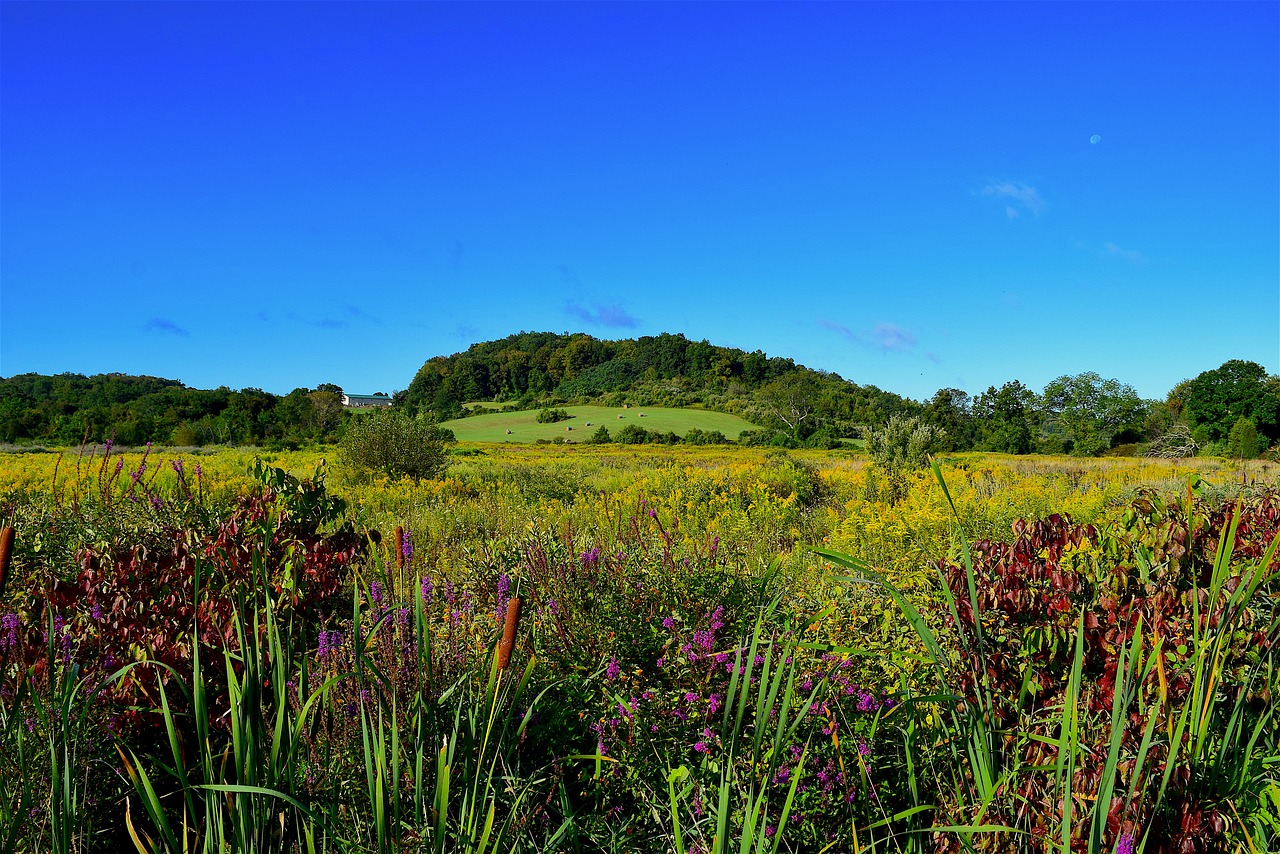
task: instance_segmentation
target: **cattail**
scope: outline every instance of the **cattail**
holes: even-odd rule
[[[10,565],[15,532],[12,527],[6,526],[0,533],[0,601],[3,601]]]
[[[515,643],[516,634],[521,613],[521,597],[512,597],[507,604],[503,635],[499,649],[497,666],[500,671],[508,668]]]
[[[398,569],[404,569],[405,557],[404,551],[402,544],[404,541],[404,531],[402,526],[397,525],[395,531],[394,547],[396,551],[396,560]]]

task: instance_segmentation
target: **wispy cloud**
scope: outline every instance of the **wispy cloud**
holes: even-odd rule
[[[557,271],[563,283],[572,287],[577,288],[581,287],[581,283],[572,269],[567,265],[561,264],[557,266]]]
[[[1005,203],[1005,213],[1011,219],[1019,218],[1022,213],[1028,213],[1037,218],[1048,209],[1048,203],[1033,186],[1020,182],[1003,180],[990,182],[980,190],[982,195]]]
[[[351,324],[346,320],[331,318],[322,318],[314,324],[321,328],[335,330],[340,330],[349,328]]]
[[[882,351],[906,352],[915,348],[917,342],[914,334],[906,329],[890,323],[878,323],[872,332],[873,337]]]
[[[846,326],[825,318],[819,318],[817,322],[819,326],[836,333],[849,340],[857,342],[858,338],[853,331]]]
[[[378,317],[368,313],[356,306],[351,304],[345,304],[344,309],[345,315],[355,320],[368,322],[377,325],[381,325],[383,321]]]
[[[155,333],[173,335],[181,337],[189,337],[189,332],[172,321],[165,318],[156,317],[151,319],[144,327],[145,331]]]
[[[835,321],[825,318],[819,318],[816,323],[821,327],[835,333],[848,340],[884,352],[909,352],[917,346],[917,339],[910,330],[888,322],[877,323],[871,330],[857,331]]]
[[[464,323],[459,323],[454,329],[452,334],[454,338],[460,341],[469,343],[475,341],[478,335],[478,328]]]
[[[590,324],[616,328],[634,328],[639,325],[639,320],[631,315],[621,305],[598,305],[593,308],[589,309],[575,303],[569,303],[565,308],[565,313],[569,316]]]
[[[1109,241],[1103,244],[1103,248],[1109,256],[1120,258],[1135,264],[1144,264],[1146,260],[1140,251],[1124,249],[1114,243]]]

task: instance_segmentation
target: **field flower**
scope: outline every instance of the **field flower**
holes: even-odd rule
[[[0,649],[9,649],[18,646],[18,638],[17,631],[20,623],[18,615],[13,612],[9,612],[0,617]]]
[[[317,653],[317,657],[323,659],[338,651],[342,644],[343,640],[343,635],[338,631],[325,631],[321,630],[319,637],[319,643]]]
[[[401,553],[406,563],[412,559],[414,552],[410,531],[406,526],[403,530],[400,546]]]

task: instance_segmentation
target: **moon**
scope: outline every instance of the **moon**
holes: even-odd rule
[[[1095,145],[1101,142],[1102,136],[1095,134],[1090,137],[1089,142]]]

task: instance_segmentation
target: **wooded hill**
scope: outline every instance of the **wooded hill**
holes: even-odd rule
[[[882,425],[894,414],[907,416],[921,412],[921,404],[871,385],[861,386],[833,374],[799,366],[791,359],[693,341],[677,333],[614,341],[600,340],[586,334],[521,333],[503,339],[475,344],[465,352],[428,359],[396,402],[411,414],[428,414],[442,420],[463,416],[465,402],[497,400],[518,408],[564,403],[681,407],[698,406],[736,414],[756,424],[775,426],[794,440],[825,443],[856,434],[858,424]]]

